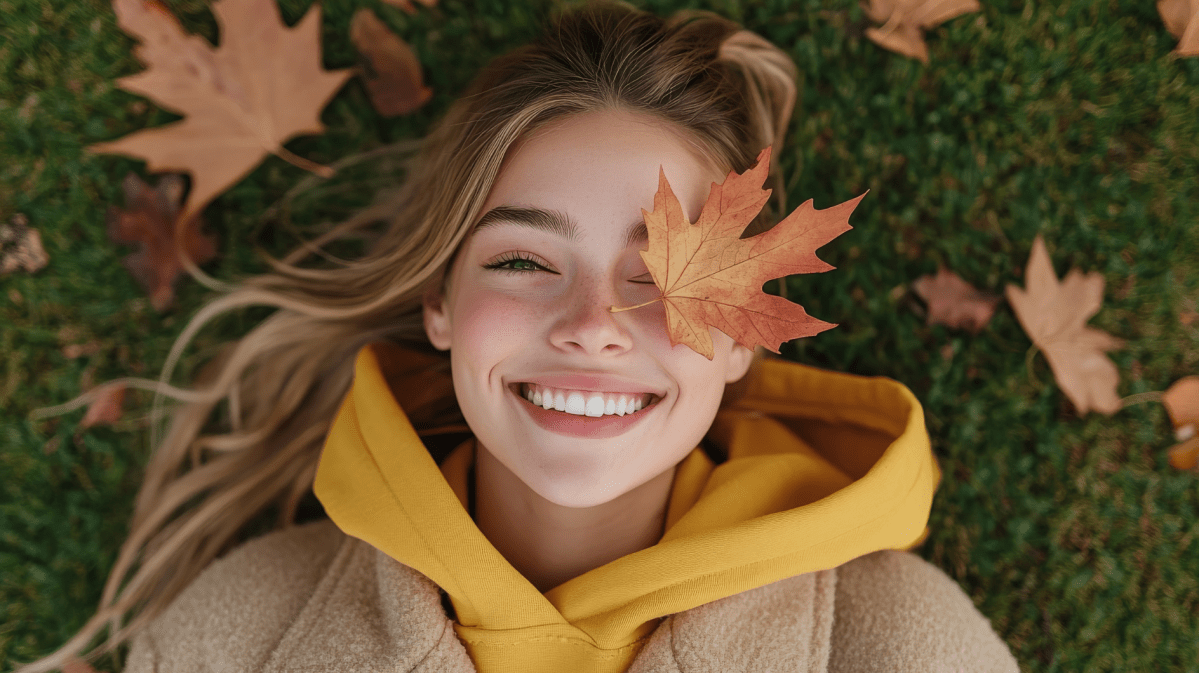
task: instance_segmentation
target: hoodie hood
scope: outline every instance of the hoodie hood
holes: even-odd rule
[[[455,629],[480,673],[507,671],[619,673],[627,669],[663,617],[801,574],[828,569],[879,549],[911,550],[928,536],[927,521],[941,471],[931,450],[920,403],[908,389],[894,380],[830,372],[769,357],[750,370],[745,395],[719,412],[706,438],[727,458],[717,464],[698,446],[678,466],[671,489],[664,535],[656,545],[614,560],[542,593],[510,565],[478,529],[467,510],[467,474],[474,460],[474,439],[461,443],[439,468],[396,399],[410,399],[412,362],[426,357],[389,342],[375,342],[357,353],[354,381],[326,438],[313,488],[332,521],[346,534],[357,537],[432,580],[446,592],[456,613]]]

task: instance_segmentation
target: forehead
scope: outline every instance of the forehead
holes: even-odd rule
[[[623,233],[628,222],[640,220],[642,208],[652,210],[660,170],[664,171],[671,187],[689,215],[694,219],[713,181],[719,181],[722,175],[680,131],[647,115],[627,112],[605,111],[575,115],[532,132],[509,152],[483,208],[481,223],[494,224],[498,221],[492,210],[535,209],[554,212],[578,223],[581,234],[593,226],[618,226]]]

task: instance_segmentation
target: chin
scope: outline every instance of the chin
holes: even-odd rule
[[[580,476],[576,478],[558,477],[545,477],[533,483],[523,479],[530,489],[546,500],[556,505],[569,508],[587,508],[602,505],[618,498],[633,489],[614,487],[604,487],[597,485],[594,477]]]

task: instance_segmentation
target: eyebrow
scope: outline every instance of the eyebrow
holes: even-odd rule
[[[475,226],[475,231],[503,224],[513,224],[551,233],[575,241],[579,238],[578,224],[568,216],[558,211],[529,207],[499,206],[487,211]],[[648,241],[648,232],[643,218],[630,223],[626,231],[625,247]]]

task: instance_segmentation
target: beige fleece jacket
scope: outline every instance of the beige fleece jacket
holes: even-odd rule
[[[149,627],[134,638],[126,673],[247,671],[311,673],[365,671],[464,673],[477,671],[444,609],[443,593],[433,581],[357,538],[347,536],[327,519],[271,533],[244,544],[209,566]],[[835,568],[801,574],[665,617],[629,668],[629,673],[772,672],[837,673],[1018,673],[1018,666],[1009,649],[959,586],[941,570],[909,551],[883,550],[861,556]]]

